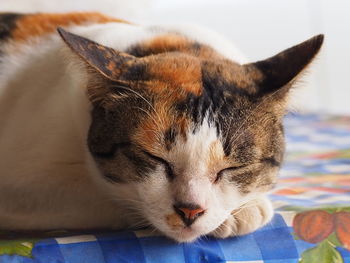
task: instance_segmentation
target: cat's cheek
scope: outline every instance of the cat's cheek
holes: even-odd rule
[[[246,198],[246,194],[242,194],[240,190],[238,185],[230,183],[224,181],[219,185],[217,187],[217,193],[216,195],[219,201],[218,201],[223,208],[227,211],[232,211],[233,208],[237,208],[244,200]]]
[[[225,184],[217,186],[212,195],[210,199],[208,213],[204,219],[206,221],[201,223],[202,231],[206,234],[214,230],[219,226],[229,217],[232,210],[236,208],[241,204],[243,197],[236,186]]]
[[[165,224],[164,219],[166,214],[174,213],[172,206],[173,202],[171,194],[169,189],[170,185],[167,179],[162,171],[156,171],[146,177],[144,181],[137,184],[136,189],[139,201],[141,202],[142,213],[147,220],[155,227],[159,229],[159,224]]]

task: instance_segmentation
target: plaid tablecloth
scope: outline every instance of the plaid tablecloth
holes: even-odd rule
[[[286,117],[287,152],[286,161],[280,175],[279,185],[270,196],[277,211],[271,223],[249,235],[221,240],[205,237],[191,244],[178,244],[173,241],[145,230],[130,232],[96,233],[63,237],[39,239],[0,239],[0,263],[4,262],[83,263],[115,263],[119,262],[156,263],[235,262],[264,263],[327,263],[350,262],[350,117],[340,117],[308,114],[310,115],[290,115]]]

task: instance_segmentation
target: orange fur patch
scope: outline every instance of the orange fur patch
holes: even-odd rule
[[[207,157],[207,161],[206,161],[208,169],[209,169],[210,173],[214,175],[219,171],[229,166],[230,163],[227,157],[225,156],[222,144],[219,140],[215,140],[210,146],[209,150],[209,154]],[[215,180],[215,178],[212,179]]]
[[[162,134],[162,128],[157,125],[152,119],[148,119],[141,124],[135,136],[135,141],[144,149],[153,154],[158,154],[158,152],[163,152],[161,142],[163,141],[161,140]]]
[[[54,32],[55,32],[57,27],[62,26],[62,27],[67,26],[87,24],[115,22],[122,23],[129,23],[127,21],[106,16],[96,12],[75,12],[73,13],[67,13],[61,14],[57,13],[41,14],[26,15],[22,17],[16,21],[16,26],[12,34],[12,38],[16,41],[24,41],[28,39],[28,38],[40,36]]]
[[[171,92],[179,99],[184,91],[188,93],[189,92],[197,96],[202,94],[201,68],[200,61],[196,58],[186,55],[179,54],[173,55],[164,54],[164,55],[149,58],[145,58],[148,72],[156,81],[148,83],[147,88],[153,92],[160,93],[165,91],[163,90],[168,90],[168,92],[172,90],[177,92]],[[166,85],[172,85],[167,87]]]
[[[167,34],[168,35],[164,35],[156,37],[149,41],[142,44],[143,48],[150,49],[154,51],[153,53],[162,53],[177,50],[175,51],[180,51],[180,52],[188,49],[190,44],[188,39],[183,36]]]
[[[186,136],[186,132],[188,127],[188,120],[184,117],[180,117],[176,119],[172,118],[175,115],[171,113],[170,107],[171,105],[164,102],[163,104],[159,103],[155,104],[154,110],[149,111],[148,117],[142,123],[138,128],[136,132],[134,137],[134,141],[144,149],[151,153],[161,157],[165,152],[166,143],[164,137],[166,131],[171,127],[176,127],[181,136]]]
[[[149,41],[142,43],[142,49],[146,49],[151,51],[151,53],[156,54],[174,51],[190,54],[203,59],[214,59],[212,58],[222,59],[223,57],[210,47],[206,45],[196,43],[196,42],[185,37],[180,35],[170,34],[166,34],[154,38]]]
[[[152,110],[147,114],[148,118],[144,120],[140,126],[139,126],[137,131],[135,135],[135,141],[146,150],[153,154],[159,154],[164,152],[163,146],[163,142],[164,134],[166,130],[170,125],[171,121],[169,117],[168,109],[165,105],[158,107],[160,106],[155,105],[154,110]]]
[[[180,217],[175,213],[171,214],[166,216],[166,221],[169,226],[174,230],[176,230],[176,229],[184,227],[184,225]]]

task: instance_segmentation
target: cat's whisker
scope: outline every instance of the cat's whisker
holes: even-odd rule
[[[207,235],[203,235],[201,236],[196,240],[199,242],[203,241],[204,242],[209,241],[209,239]]]
[[[157,123],[157,120],[153,117],[155,116],[153,116],[146,110],[140,107],[138,107],[136,106],[131,108],[139,110],[145,113],[148,117],[152,119],[154,123]]]
[[[134,90],[124,86],[117,86],[119,87],[129,91],[133,93],[140,98],[145,101],[154,112],[158,118],[158,121],[163,125],[164,125],[164,121],[163,120],[157,111],[149,100],[148,100],[138,92],[137,92]],[[159,122],[154,122],[157,123]]]
[[[150,234],[152,235],[157,233],[158,235],[159,231],[160,230],[155,229],[157,228],[152,225],[150,225]]]
[[[253,201],[247,201],[249,202],[245,203],[233,211],[232,210],[231,215],[236,215],[242,211],[243,210],[248,208],[255,207],[257,206],[257,202],[253,203],[251,202]]]
[[[138,92],[132,89],[125,86],[119,85],[115,86],[118,88],[120,88],[126,90],[132,93],[146,102],[151,108],[152,109],[156,112],[156,111],[150,101],[148,100]]]
[[[136,228],[147,227],[151,224],[149,222],[145,220],[141,220],[141,218],[139,218],[140,220],[136,223],[137,222],[129,224],[129,228]]]
[[[150,130],[152,129],[143,129],[143,131],[145,131],[152,132],[156,139],[156,141],[161,142],[163,141],[163,134],[158,130],[154,129]],[[157,123],[157,121],[154,117],[154,116],[150,114],[147,110],[143,109],[140,107],[132,107],[135,109],[139,110],[143,112],[155,123]]]
[[[240,207],[235,210],[233,211],[235,212],[231,212],[232,215],[236,215],[240,213],[242,210],[253,207],[256,207],[256,204],[250,204],[252,205],[248,205],[242,206]]]
[[[140,200],[127,198],[123,198],[115,197],[114,195],[113,200],[118,201],[123,201],[137,203],[143,204],[144,203]]]
[[[155,135],[156,141],[161,142],[163,141],[164,135],[160,132],[156,130],[145,129],[142,131],[147,131],[153,133],[154,137]]]

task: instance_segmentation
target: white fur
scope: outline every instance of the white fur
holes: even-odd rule
[[[187,142],[179,141],[168,156],[182,172],[174,184],[177,192],[172,189],[161,167],[145,183],[136,183],[125,186],[112,186],[103,180],[86,146],[87,131],[90,124],[90,105],[85,93],[86,75],[65,55],[68,50],[56,33],[24,44],[13,44],[5,47],[9,54],[2,58],[0,79],[0,228],[11,229],[98,228],[114,227],[119,228],[135,225],[141,223],[122,204],[129,203],[155,226],[166,234],[180,241],[189,241],[214,230],[229,217],[231,211],[241,205],[244,200],[235,187],[222,185],[213,186],[208,178],[209,172],[205,162],[210,144],[217,140],[215,128],[205,121],[195,134],[189,132]],[[143,27],[114,23],[104,25],[80,26],[69,29],[71,31],[121,51],[135,43],[164,32],[157,27]],[[190,230],[172,231],[166,224],[164,217],[174,212],[172,207],[175,197],[184,201],[198,203],[206,209],[205,215],[198,219]]]
[[[154,178],[153,175],[149,186],[138,189],[142,194],[148,219],[163,232],[179,241],[191,241],[202,235],[206,234],[214,230],[226,220],[232,211],[240,206],[242,197],[236,187],[222,184],[215,185],[210,178],[215,178],[216,174],[212,174],[208,168],[207,161],[211,145],[218,140],[215,127],[205,118],[202,125],[193,134],[192,129],[187,130],[187,140],[178,139],[166,158],[173,164],[176,176],[171,185],[164,175]],[[191,227],[191,232],[183,228],[175,229],[171,229],[164,219],[169,215],[174,213],[172,207],[175,200],[185,203],[189,203],[198,205],[205,210],[205,214],[197,219]],[[219,150],[223,153],[222,146]],[[156,222],[153,218],[157,218]]]
[[[151,174],[145,182],[129,185],[128,193],[135,191],[136,195],[127,197],[134,200],[133,208],[138,216],[146,217],[147,221],[162,232],[180,242],[190,242],[201,236],[212,232],[216,236],[226,237],[230,235],[247,233],[249,229],[253,230],[269,221],[272,215],[272,209],[269,201],[262,196],[254,194],[242,195],[236,185],[223,182],[218,184],[212,183],[220,169],[227,168],[224,163],[218,164],[219,169],[214,172],[208,169],[208,159],[210,148],[213,143],[219,142],[215,153],[224,156],[223,148],[217,135],[215,126],[205,118],[202,125],[193,133],[191,128],[187,131],[186,140],[178,139],[165,158],[172,163],[176,177],[170,183],[163,168],[159,167],[157,171]],[[190,229],[182,227],[172,228],[167,222],[166,217],[174,215],[173,205],[176,201],[198,205],[205,210],[205,214],[197,219]],[[265,200],[256,205],[256,210],[252,208],[243,214],[253,213],[246,218],[238,217],[231,215],[232,212],[247,204],[251,207],[255,200]],[[120,194],[120,187],[111,186],[111,192]],[[256,213],[256,211],[263,211],[261,215]],[[242,224],[245,219],[248,224]],[[220,231],[215,231],[220,226]],[[226,226],[225,230],[221,225]],[[239,227],[236,222],[240,223]]]

